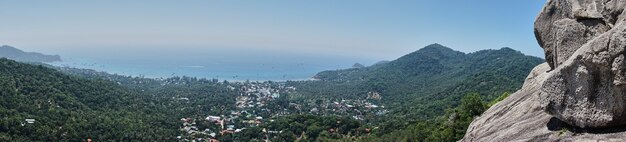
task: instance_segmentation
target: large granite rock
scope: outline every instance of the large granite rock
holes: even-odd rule
[[[467,132],[461,142],[500,142],[523,141],[613,141],[618,142],[626,140],[626,127],[618,127],[599,129],[582,129],[571,126],[544,112],[540,102],[539,93],[543,84],[547,79],[550,73],[546,72],[550,70],[549,64],[545,63],[536,67],[528,76],[522,88],[508,97],[504,100],[494,105],[473,121],[468,128]]]
[[[552,69],[542,86],[539,96],[542,108],[548,113],[569,124],[583,128],[600,128],[626,124],[626,88],[624,52],[626,45],[626,27],[625,23],[626,13],[622,12],[626,2],[622,0],[549,0],[537,18],[535,25],[535,32],[539,43],[546,53],[546,60]]]
[[[544,49],[547,63],[537,66],[528,77],[523,87],[518,91],[499,103],[493,106],[471,123],[465,136],[461,141],[626,141],[626,62],[625,58],[626,38],[626,13],[624,9],[626,5],[626,0],[548,0],[535,22],[535,34],[540,46]]]
[[[614,6],[619,4],[623,5],[623,2],[604,0],[549,0],[546,4],[537,18],[535,22],[535,34],[540,46],[544,49],[547,61],[552,69],[566,61],[576,50],[593,38],[609,30],[617,22],[616,15],[622,12],[617,10],[623,8]]]

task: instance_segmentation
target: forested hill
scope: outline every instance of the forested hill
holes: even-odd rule
[[[2,57],[7,58],[18,61],[29,62],[50,62],[61,61],[61,57],[58,55],[45,55],[40,53],[32,52],[25,52],[19,49],[10,46],[4,45],[0,47],[0,58]]]
[[[139,91],[125,88],[108,81],[96,80],[88,80],[66,75],[55,70],[39,65],[32,65],[1,58],[0,63],[0,119],[0,141],[83,141],[88,138],[127,141],[160,140],[173,140],[172,136],[177,134],[176,129],[162,129],[168,127],[176,127],[177,123],[164,121],[172,118],[165,118],[167,111],[157,112],[150,110],[160,110],[161,106],[155,106],[158,102],[151,96],[141,95]],[[32,124],[26,121],[30,119],[35,120]]]
[[[531,56],[527,56],[518,51],[508,48],[504,48],[497,50],[484,50],[466,54],[438,44],[432,44],[414,52],[387,63],[377,64],[363,68],[355,68],[321,72],[314,77],[320,81],[301,81],[289,82],[293,85],[297,86],[304,97],[323,98],[341,98],[362,99],[373,93],[380,94],[382,103],[388,106],[398,114],[415,118],[430,118],[443,114],[444,109],[455,105],[464,94],[471,93],[480,93],[487,101],[499,96],[504,92],[513,92],[520,88],[524,79],[533,67],[543,62],[543,59]]]

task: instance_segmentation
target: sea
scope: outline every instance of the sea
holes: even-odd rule
[[[137,51],[120,51],[116,53],[113,51],[99,51],[95,52],[75,52],[61,53],[62,62],[49,63],[55,66],[68,67],[97,70],[113,74],[141,77],[154,78],[167,78],[177,76],[185,76],[201,78],[235,81],[285,81],[310,80],[316,74],[322,71],[350,68],[354,64],[358,62],[363,64],[373,62],[374,60],[355,58],[344,56],[334,56],[310,54],[294,54],[270,52],[262,52],[220,51],[216,52],[212,51],[178,51],[174,52],[160,51],[145,52]]]

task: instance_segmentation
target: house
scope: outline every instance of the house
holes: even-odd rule
[[[272,93],[271,98],[274,98],[275,99],[280,97],[280,94],[278,93]]]
[[[278,134],[284,132],[282,131],[267,131],[267,133],[274,134]]]
[[[356,120],[364,120],[364,117],[361,115],[355,115],[352,117]]]
[[[210,137],[215,138],[216,134],[217,133],[210,133],[209,136],[212,136]]]
[[[244,128],[242,129],[237,129],[233,132],[238,133],[242,131],[246,129]]]
[[[182,121],[186,123],[190,123],[194,120],[191,118],[181,118],[181,122]]]
[[[231,111],[231,115],[234,115],[237,116],[242,114],[236,111]]]
[[[208,116],[206,119],[207,121],[212,122],[216,122],[220,120],[222,118],[218,116]]]
[[[378,108],[379,106],[371,104],[367,105],[366,107],[370,109],[373,108]]]
[[[247,124],[253,124],[256,122],[253,120],[243,120],[242,123]]]
[[[374,114],[379,115],[384,115],[388,112],[390,111],[384,110],[380,110]]]
[[[234,133],[233,130],[224,130],[219,133],[222,135],[229,134],[233,134]]]
[[[34,124],[36,120],[34,119],[25,119],[25,121],[29,124]]]

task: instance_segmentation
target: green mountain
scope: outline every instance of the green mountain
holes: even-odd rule
[[[8,58],[14,60],[26,62],[50,62],[61,61],[61,59],[59,55],[45,55],[40,53],[32,52],[25,52],[19,49],[10,46],[4,45],[0,47],[0,57]]]
[[[298,88],[301,96],[309,98],[340,98],[363,99],[373,92],[379,93],[382,99],[380,101],[389,108],[398,116],[407,117],[415,119],[429,119],[442,114],[445,109],[456,105],[462,96],[469,93],[480,93],[485,100],[493,100],[504,92],[512,92],[520,88],[524,79],[533,67],[543,62],[543,59],[525,55],[518,51],[508,48],[504,48],[497,50],[484,50],[468,54],[453,50],[439,44],[433,44],[384,64],[376,64],[372,66],[363,68],[354,68],[320,72],[314,78],[319,81],[295,81],[290,83]]]
[[[159,112],[149,111],[164,107],[155,105],[156,101],[150,96],[141,95],[140,91],[126,88],[108,81],[98,80],[89,80],[67,75],[47,67],[22,63],[2,58],[0,62],[0,119],[0,141],[83,141],[89,138],[105,140],[135,141],[154,140],[172,140],[177,131],[170,129],[163,129],[164,126],[177,127],[176,122],[167,122],[165,115],[168,111]],[[27,119],[34,119],[35,123],[28,123]]]

